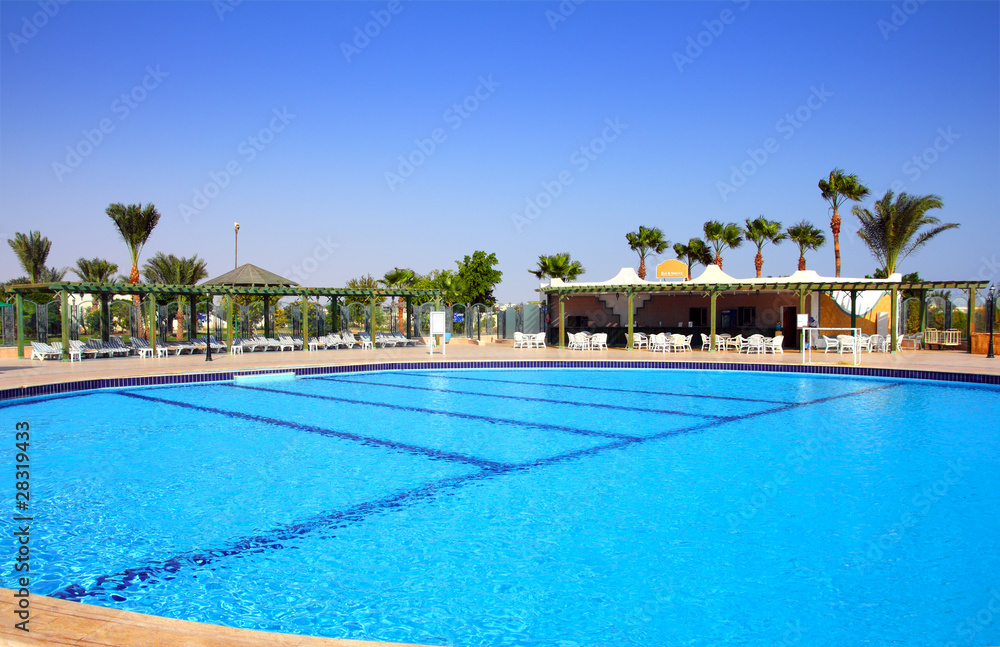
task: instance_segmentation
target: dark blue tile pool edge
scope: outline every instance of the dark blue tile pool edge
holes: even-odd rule
[[[636,360],[465,360],[461,361],[382,362],[362,364],[263,369],[116,378],[106,378],[15,387],[0,390],[0,403],[16,400],[109,388],[122,388],[171,384],[188,384],[232,380],[238,376],[260,376],[293,372],[298,377],[305,377],[346,373],[398,370],[549,368],[668,369],[723,371],[751,371],[908,379],[1000,386],[1000,375],[919,370],[844,366],[714,363],[682,361]]]

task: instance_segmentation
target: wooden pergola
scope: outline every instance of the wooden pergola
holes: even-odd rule
[[[60,295],[61,306],[63,361],[69,361],[69,317],[68,298],[70,294],[90,294],[100,297],[102,336],[108,341],[110,330],[110,300],[115,295],[189,296],[189,320],[194,321],[197,300],[211,302],[216,297],[258,296],[273,297],[295,296],[301,298],[303,311],[307,313],[307,304],[311,298],[329,297],[335,305],[339,297],[362,297],[368,299],[371,313],[370,332],[373,341],[375,337],[374,327],[376,306],[388,297],[404,297],[407,302],[407,312],[412,314],[412,297],[429,297],[440,303],[444,292],[439,289],[386,288],[366,289],[284,286],[251,286],[212,284],[191,285],[135,284],[124,283],[106,284],[79,282],[57,282],[11,286],[10,290],[15,296],[17,357],[24,358],[23,294],[47,293]],[[149,300],[145,314],[150,345],[156,350],[156,298]],[[229,297],[227,319],[228,344],[231,348],[233,337],[233,299]],[[308,317],[303,316],[303,338],[309,340]],[[308,344],[303,344],[303,351],[308,351]],[[412,336],[412,329],[407,331],[407,336]]]
[[[559,348],[565,348],[565,296],[574,294],[583,295],[626,294],[628,299],[628,327],[626,348],[631,351],[634,328],[634,298],[636,294],[677,293],[700,293],[710,297],[710,312],[709,316],[711,340],[709,352],[716,352],[716,300],[723,293],[776,292],[788,292],[799,296],[799,312],[806,311],[806,298],[814,292],[850,292],[852,298],[851,327],[856,327],[856,294],[862,291],[889,291],[891,295],[890,328],[892,353],[896,352],[898,314],[897,309],[899,291],[919,292],[921,296],[921,332],[923,332],[925,295],[928,290],[949,289],[967,291],[970,315],[966,317],[966,333],[970,340],[974,329],[974,308],[976,291],[987,288],[989,281],[927,281],[916,283],[898,283],[881,280],[867,281],[849,280],[845,281],[829,280],[810,282],[783,281],[779,279],[738,280],[730,282],[710,283],[688,282],[628,284],[582,284],[576,285],[565,283],[540,287],[539,292],[548,295],[557,295],[559,304]]]

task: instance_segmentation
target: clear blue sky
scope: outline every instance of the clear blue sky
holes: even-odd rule
[[[497,254],[505,278],[496,295],[502,302],[534,299],[537,281],[527,272],[539,254],[568,251],[587,268],[585,280],[604,280],[637,261],[624,236],[641,225],[659,226],[674,243],[698,235],[707,219],[739,222],[762,214],[788,225],[804,218],[828,230],[829,213],[816,182],[836,166],[857,174],[878,197],[891,187],[943,196],[942,221],[959,223],[900,268],[933,279],[1000,279],[1000,14],[997,2],[582,2],[374,2],[222,2],[70,2],[43,16],[45,3],[0,2],[0,235],[37,229],[53,241],[49,265],[70,266],[80,257],[105,256],[128,272],[128,254],[103,210],[112,202],[153,202],[163,215],[141,258],[160,252],[205,257],[212,277],[233,268],[233,221],[240,221],[239,258],[316,286],[341,286],[351,277],[408,266],[424,274],[480,249]],[[845,212],[843,276],[863,276],[877,265],[857,238],[855,219]],[[789,243],[765,249],[765,276],[794,272],[798,253]],[[727,273],[752,276],[754,249],[746,245],[724,255]],[[833,276],[834,257],[831,243],[807,257],[809,268]],[[23,274],[7,245],[0,252],[0,280]],[[753,172],[741,186],[719,190],[740,165]],[[536,218],[514,222],[547,189]],[[400,169],[400,155],[417,163]]]

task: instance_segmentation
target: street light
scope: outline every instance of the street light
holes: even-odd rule
[[[994,358],[993,336],[996,302],[996,283],[990,286],[987,298],[987,324],[989,328],[989,338],[986,358]]]
[[[240,224],[238,222],[234,222],[235,232],[234,258],[234,269],[238,267],[238,233],[240,228]]]

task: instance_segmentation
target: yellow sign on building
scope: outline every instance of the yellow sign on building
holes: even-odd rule
[[[661,279],[687,279],[687,265],[682,261],[676,259],[672,259],[662,262],[656,266],[656,278]]]

